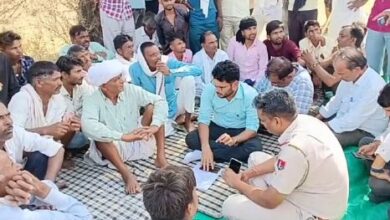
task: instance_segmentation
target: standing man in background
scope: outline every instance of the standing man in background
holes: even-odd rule
[[[129,0],[94,0],[100,4],[100,16],[103,35],[104,46],[112,52],[114,53],[115,51],[113,40],[117,35],[121,34],[125,34],[130,36],[134,36],[135,32],[135,27],[133,15],[131,6]]]

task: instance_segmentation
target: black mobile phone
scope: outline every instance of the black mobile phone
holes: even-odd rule
[[[240,171],[241,166],[241,162],[236,159],[232,158],[231,159],[229,164],[229,168],[233,170],[234,172],[238,174]]]
[[[357,153],[359,152],[354,152],[353,154],[356,158],[360,159],[369,160],[374,160],[375,158],[374,156],[370,155],[364,155]]]
[[[215,165],[214,164],[214,168],[213,170],[211,166],[209,166],[209,170],[205,172],[207,172],[218,173],[221,169],[221,168]],[[199,170],[200,168],[200,170],[204,170],[203,167],[204,166],[200,166]]]

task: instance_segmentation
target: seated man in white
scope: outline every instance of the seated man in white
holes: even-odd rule
[[[125,191],[128,193],[136,193],[140,191],[140,186],[135,176],[130,172],[128,166],[123,162],[132,160],[145,159],[153,155],[155,146],[157,145],[157,153],[155,164],[158,167],[163,167],[167,165],[167,161],[165,157],[165,149],[164,124],[166,120],[168,110],[167,103],[159,96],[148,92],[139,87],[132,84],[125,83],[125,78],[119,61],[111,60],[97,64],[91,68],[88,74],[89,81],[93,85],[100,88],[85,99],[83,106],[82,121],[82,130],[91,140],[90,149],[86,156],[99,165],[107,165],[118,170],[122,177],[125,183]],[[145,108],[142,118],[140,118],[140,110],[141,106]]]
[[[59,94],[62,86],[61,75],[58,68],[54,63],[47,61],[40,61],[33,64],[29,71],[28,84],[22,87],[20,91],[12,97],[8,107],[15,125],[26,129],[27,130],[62,142],[65,147],[68,145],[73,136],[75,131],[79,131],[81,126],[80,119],[74,116],[66,117],[66,103],[62,96]]]
[[[340,50],[333,60],[333,64],[335,71],[342,79],[338,87],[335,95],[326,105],[321,107],[317,118],[327,121],[327,125],[332,129],[340,143],[344,147],[352,145],[357,146],[360,140],[364,137],[373,137],[377,136],[383,132],[387,126],[388,120],[383,109],[378,105],[377,100],[379,93],[385,85],[385,82],[377,72],[367,66],[367,61],[362,52],[355,48],[347,47]]]
[[[23,169],[28,171],[41,180],[45,179],[48,180],[55,181],[58,173],[61,168],[64,155],[64,150],[61,144],[50,139],[42,137],[38,134],[27,131],[17,126],[13,128],[13,122],[9,112],[3,103],[0,103],[0,136],[5,137],[1,145],[0,143],[0,150],[5,151],[13,162],[25,167]],[[27,158],[27,162],[23,160]]]
[[[110,51],[108,50],[99,43],[97,42],[91,42],[88,30],[83,26],[81,25],[75,25],[70,28],[69,33],[70,38],[72,44],[67,45],[62,48],[59,54],[61,56],[63,56],[67,54],[69,49],[74,45],[78,45],[83,47],[85,49],[90,52],[92,60],[94,63],[103,61],[104,60],[112,59],[114,58],[114,54]]]
[[[263,95],[257,96],[254,101],[261,122],[270,133],[279,136],[280,152],[276,157],[262,152],[253,152],[248,159],[249,168],[244,172],[237,174],[228,167],[223,176],[228,185],[238,190],[241,194],[232,195],[224,202],[222,210],[224,216],[230,219],[250,220],[257,219],[278,220],[341,219],[347,207],[349,188],[349,178],[346,160],[341,147],[331,130],[322,122],[311,116],[298,114],[293,98],[285,90],[273,90]]]
[[[297,109],[300,114],[306,114],[308,113],[313,102],[314,90],[313,84],[310,75],[306,69],[297,64],[292,64],[289,60],[284,57],[274,57],[268,62],[266,72],[266,76],[261,80],[256,87],[259,93],[262,94],[271,90],[275,88],[280,88],[284,89],[290,93],[293,97],[296,103]]]
[[[184,63],[167,57],[161,54],[157,46],[151,42],[145,42],[139,47],[137,55],[137,62],[133,64],[130,68],[132,83],[141,87],[147,91],[159,95],[168,102],[169,109],[168,118],[170,122],[175,121],[176,123],[180,124],[184,123],[185,128],[189,132],[195,129],[195,128],[191,120],[191,117],[195,110],[195,81],[194,77],[200,76],[202,72],[200,68],[194,65]],[[175,83],[177,78],[181,78],[178,91],[177,92]],[[167,127],[166,136],[170,135]],[[171,126],[169,122],[166,127]]]
[[[126,81],[130,82],[131,80],[130,74],[129,72],[129,68],[136,60],[134,56],[134,45],[133,38],[127,35],[121,34],[117,36],[116,36],[113,41],[116,52],[116,60],[117,60],[123,65],[124,71],[126,74]]]
[[[92,93],[95,89],[84,80],[86,75],[86,73],[83,69],[81,60],[74,58],[66,56],[61,56],[56,63],[61,73],[62,78],[62,86],[60,90],[60,95],[62,95],[66,105],[66,117],[70,116],[75,117],[79,119],[81,118],[82,110],[83,100]],[[66,149],[71,149],[80,148],[88,144],[88,140],[81,132],[77,132],[72,139],[68,145]]]
[[[50,180],[39,181],[37,178],[27,171],[21,171],[19,165],[13,162],[5,152],[0,149],[0,207],[1,219],[7,219],[30,220],[34,219],[45,220],[91,220],[92,216],[84,205],[71,196],[66,195],[59,191],[57,187]],[[4,133],[0,135],[0,141],[4,146],[4,142],[9,138],[7,134]],[[21,204],[25,206],[25,208],[20,208]]]
[[[200,38],[202,49],[193,56],[192,63],[197,66],[203,69],[203,74],[199,77],[196,78],[196,96],[199,97],[201,96],[203,89],[208,83],[210,83],[213,78],[212,75],[212,71],[217,63],[222,61],[229,60],[228,54],[224,51],[218,48],[218,40],[212,31],[206,31]]]

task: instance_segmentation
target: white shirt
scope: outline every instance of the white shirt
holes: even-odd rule
[[[14,95],[11,100],[8,106],[8,110],[10,111],[14,124],[23,128],[28,129],[47,126],[61,121],[66,111],[66,106],[65,101],[61,95],[59,94],[52,96],[49,102],[47,110],[46,115],[43,113],[45,119],[41,120],[36,118],[37,114],[35,114],[35,111],[42,111],[43,112],[43,108],[35,106],[33,98],[25,91],[21,90],[21,91]],[[37,125],[36,121],[43,121]],[[36,99],[41,100],[37,96]]]
[[[281,150],[276,159],[275,168],[275,172],[269,184],[280,193],[286,195],[286,200],[301,209],[315,216],[325,219],[340,219],[343,215],[347,207],[349,188],[349,178],[346,160],[341,146],[332,131],[323,123],[319,120],[311,116],[303,115],[299,115],[283,133],[278,140]]]
[[[14,125],[13,132],[13,137],[5,142],[5,150],[11,159],[15,162],[19,164],[23,165],[23,152],[33,152],[38,151],[47,156],[50,157],[54,156],[59,150],[62,146],[62,144],[55,141],[51,139],[45,138],[36,133],[29,132],[24,129]]]
[[[377,136],[383,132],[387,126],[388,120],[383,109],[378,105],[377,100],[380,92],[384,86],[385,82],[380,75],[370,68],[368,68],[362,76],[354,83],[353,82],[341,81],[338,87],[335,96],[326,104],[328,105],[320,107],[320,114],[327,119],[335,114],[337,114],[335,118],[328,122],[331,129],[337,133],[340,133],[348,131],[352,131],[359,129],[366,131],[375,136]]]
[[[218,49],[213,58],[211,58],[206,54],[204,49],[203,48],[193,56],[193,58],[192,63],[197,66],[201,68],[202,68],[203,72],[201,76],[200,77],[196,77],[196,90],[197,96],[200,96],[203,89],[205,85],[209,83],[213,78],[212,75],[212,71],[217,63],[221,62],[222,61],[229,60],[228,54],[224,51],[220,49]]]
[[[242,18],[248,16],[249,16],[250,11],[249,10],[249,0],[240,0],[242,1],[234,0],[223,0],[222,5],[222,13],[223,17],[233,17]]]
[[[31,211],[28,209],[22,209],[17,206],[11,206],[4,204],[3,198],[0,198],[0,207],[1,219],[33,220],[85,220],[89,220],[93,219],[92,215],[89,212],[85,205],[78,201],[74,198],[63,193],[59,191],[55,184],[47,180],[41,181],[51,188],[49,193],[46,198],[39,198],[35,197],[31,205],[42,205],[44,204],[53,206],[57,210],[41,210]]]
[[[299,47],[301,50],[302,51],[307,50],[311,53],[314,53],[315,57],[320,60],[324,60],[326,58],[330,55],[326,45],[324,46],[321,45],[321,42],[318,46],[314,46],[310,39],[306,37],[299,42]],[[325,39],[326,43],[329,43],[326,41]]]
[[[95,91],[95,88],[87,83],[87,82],[83,80],[82,84],[74,86],[72,97],[63,85],[61,88],[60,93],[62,96],[65,102],[66,106],[66,112],[72,112],[76,114],[76,116],[81,117],[83,101],[84,99]]]
[[[152,38],[151,40],[147,34],[146,34],[143,26],[141,26],[141,27],[135,30],[134,43],[134,48],[138,49],[138,48],[142,43],[147,42],[151,42],[155,43],[159,48],[160,46],[160,44],[158,40],[157,33],[156,31],[153,33]]]
[[[203,73],[201,77],[202,78],[202,82],[207,84],[208,83],[212,80],[212,71],[217,63],[227,60],[229,60],[229,58],[228,54],[224,51],[220,49],[218,49],[213,58],[211,58],[205,53],[204,49],[200,49],[202,50],[198,52],[193,56],[193,60],[192,63],[197,66],[203,69]]]
[[[297,11],[306,11],[311,10],[318,9],[318,0],[306,0],[306,4],[301,8]],[[294,7],[295,0],[291,0],[289,1],[288,10],[291,11],[293,10],[293,5]]]
[[[129,69],[132,64],[136,62],[136,59],[134,57],[130,60],[131,61],[127,60],[120,55],[118,54],[116,54],[116,58],[123,66],[123,72],[124,72],[126,76],[126,80],[127,82],[131,82],[131,76],[129,70]]]

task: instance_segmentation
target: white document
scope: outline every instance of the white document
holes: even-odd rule
[[[199,161],[192,169],[194,173],[196,181],[196,185],[197,189],[201,191],[205,191],[208,190],[217,179],[222,169],[217,173],[215,173],[204,171],[200,169],[201,165],[201,164]]]
[[[188,164],[191,162],[199,160],[201,160],[202,156],[202,152],[198,150],[193,150],[195,151],[192,151],[186,154],[182,162]]]

